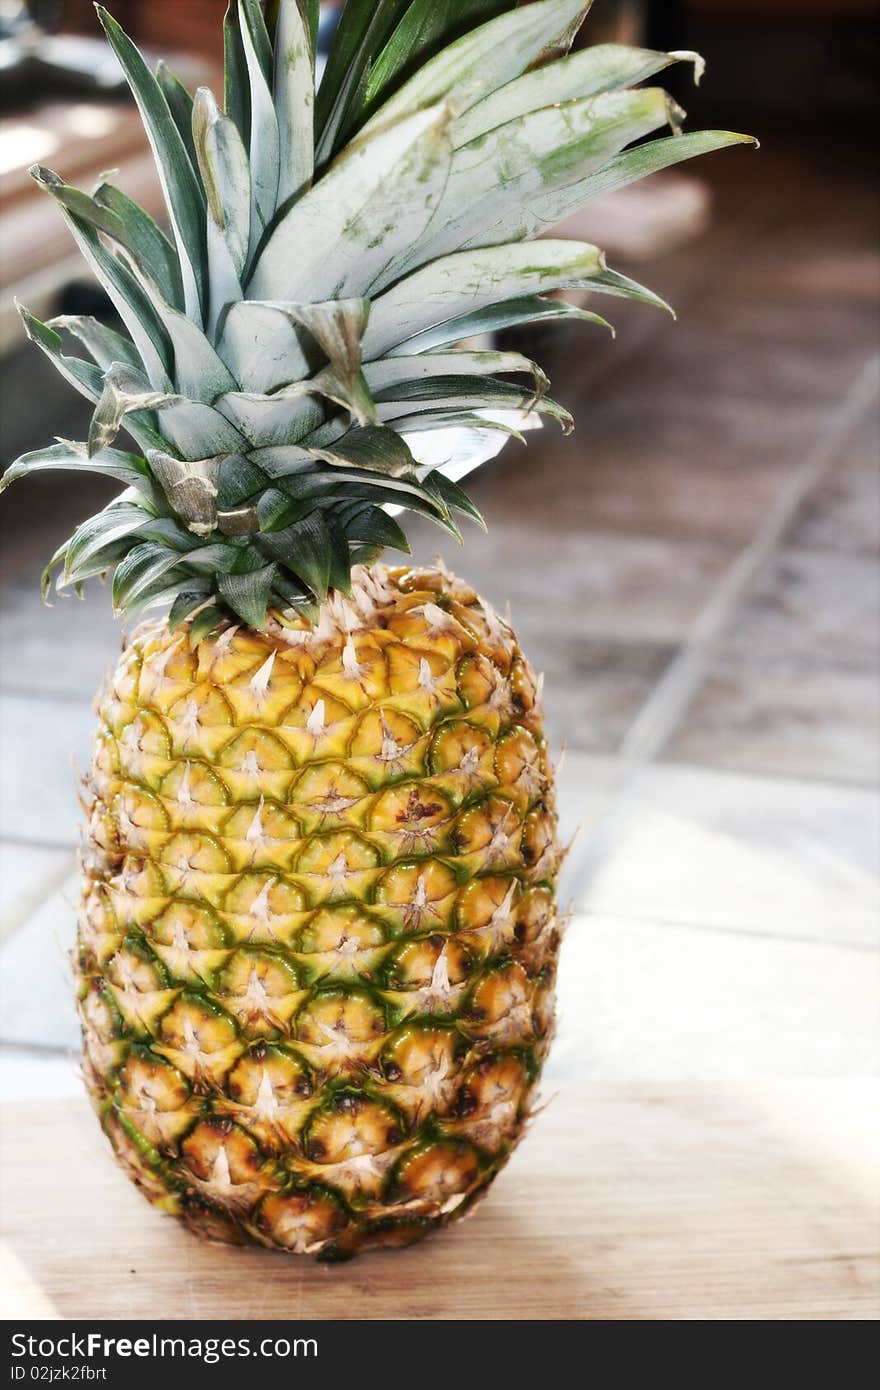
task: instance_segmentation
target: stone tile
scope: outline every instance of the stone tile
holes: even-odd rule
[[[545,705],[549,738],[555,746],[565,742],[570,748],[607,755],[616,751],[635,717],[676,650],[671,645],[658,643],[617,643],[536,627],[520,627],[520,636],[536,671],[545,673]]]
[[[81,811],[76,796],[76,779],[71,760],[82,770],[87,766],[95,718],[89,699],[68,700],[0,693],[0,764],[4,771],[0,788],[0,836],[44,845],[73,846],[77,841]]]
[[[82,1097],[83,1085],[76,1056],[42,1055],[12,1048],[0,1047],[0,1103],[19,1101],[46,1101]]]
[[[670,338],[665,368],[688,370],[687,389],[710,403],[712,390],[739,395],[754,391],[756,404],[773,401],[782,413],[801,402],[809,408],[835,407],[876,347],[876,304],[855,302],[832,294],[819,296],[774,292],[759,294],[735,282],[714,285],[701,313],[688,314],[685,329]],[[792,418],[793,437],[800,437],[800,423]]]
[[[52,849],[37,845],[17,844],[0,841],[0,940],[10,935],[71,872],[74,866],[73,854],[69,851]]]
[[[603,916],[577,916],[567,932],[559,976],[560,1026],[545,1076],[549,1093],[555,1081],[578,1079],[655,1081],[874,1075],[878,1067],[878,994],[880,966],[874,953],[819,944],[766,939]]]
[[[22,337],[21,347],[5,356],[0,384],[0,466],[4,467],[22,453],[43,447],[52,442],[54,434],[73,439],[86,438],[93,408],[55,369],[54,365]],[[23,401],[39,403],[39,408],[22,409]],[[25,488],[34,484],[18,483],[15,488]]]
[[[646,768],[631,786],[609,850],[588,883],[580,883],[577,909],[590,913],[821,941],[839,945],[880,945],[880,801],[874,792],[859,788],[815,785],[806,789],[801,782],[669,766]]]
[[[107,670],[115,665],[119,655],[121,626],[113,617],[108,592],[95,585],[82,602],[74,598],[53,597],[51,608],[42,604],[36,579],[33,583],[7,584],[3,589],[3,601],[0,610],[0,649],[7,655],[0,668],[0,689],[47,694],[81,694],[86,702],[93,697]]]
[[[533,534],[556,538],[586,530],[640,535],[740,547],[750,540],[789,477],[795,461],[784,432],[777,426],[773,440],[758,421],[737,424],[741,444],[726,455],[715,445],[720,423],[701,419],[689,411],[675,418],[666,419],[658,412],[653,421],[645,417],[640,424],[622,417],[567,441],[562,449],[546,442],[530,444],[531,456],[527,461],[512,444],[468,485],[491,530],[530,521]],[[529,567],[528,553],[510,549],[504,568]],[[457,562],[451,545],[442,544],[452,569]],[[822,420],[816,414],[812,425],[820,429]]]
[[[559,841],[567,850],[559,882],[559,900],[565,909],[570,901],[578,878],[579,865],[590,844],[592,837],[607,815],[617,793],[620,770],[618,762],[613,758],[596,756],[566,748],[563,758],[553,758],[557,765],[557,805],[559,820],[558,829]]]
[[[685,635],[704,602],[707,589],[717,582],[731,559],[731,548],[715,544],[590,531],[536,529],[533,514],[519,518],[506,518],[484,535],[468,526],[462,551],[447,555],[447,561],[502,612],[509,601],[515,628],[530,631],[552,629],[621,642],[677,642]],[[436,532],[421,520],[413,529],[414,555],[421,562],[431,562],[437,549]]]
[[[18,481],[4,494],[0,517],[0,573],[4,585],[18,580],[39,592],[40,574],[60,544],[69,537],[78,523],[101,509],[120,490],[119,485],[102,477],[92,478],[58,472]],[[28,447],[36,447],[47,442],[44,434]],[[53,427],[64,433],[53,416]]]
[[[877,471],[880,458],[880,414],[871,411],[850,441],[830,476],[808,496],[790,532],[789,543],[799,547],[824,548],[876,556],[880,551],[880,476]]]
[[[75,904],[78,891],[77,875],[72,875],[0,949],[0,1043],[60,1049],[76,1048],[78,1041],[78,1027],[73,1000],[73,982],[68,958],[75,938]]]
[[[769,564],[751,595],[731,622],[724,649],[754,660],[763,658],[798,660],[876,668],[880,638],[880,576],[874,559],[865,555],[785,549]]]
[[[880,703],[876,675],[871,671],[793,661],[754,661],[721,654],[716,658],[666,751],[666,758],[771,774],[873,784],[880,778]]]

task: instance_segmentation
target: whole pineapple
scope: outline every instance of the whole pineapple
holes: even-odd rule
[[[509,3],[348,0],[317,96],[313,74],[318,7],[314,0],[242,1],[227,12],[225,112],[204,88],[193,99],[163,66],[154,75],[113,19],[98,12],[140,107],[165,191],[173,240],[119,190],[106,182],[90,195],[36,167],[128,333],[87,318],[40,322],[21,310],[29,334],[95,407],[88,442],[57,444],[17,460],[3,481],[52,468],[108,473],[125,490],[60,548],[43,580],[63,588],[109,572],[119,614],[161,613],[133,630],[105,695],[86,789],[88,816],[76,964],[87,1086],[119,1160],[148,1198],[205,1236],[333,1257],[412,1240],[470,1208],[519,1140],[551,1033],[559,930],[553,894],[560,855],[538,683],[508,623],[446,569],[387,568],[377,562],[384,547],[408,548],[392,509],[421,512],[457,536],[455,512],[480,519],[452,475],[495,452],[516,427],[547,414],[567,424],[538,366],[516,353],[460,350],[461,340],[517,323],[595,316],[543,295],[566,285],[658,302],[584,243],[530,238],[594,196],[674,162],[745,138],[717,131],[626,146],[680,115],[660,89],[632,87],[679,57],[608,45],[565,55],[588,7],[579,0]],[[92,360],[62,354],[58,328],[80,340]],[[138,451],[112,447],[123,426]]]

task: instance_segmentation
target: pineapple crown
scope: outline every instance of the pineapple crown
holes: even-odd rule
[[[680,133],[682,114],[661,88],[637,85],[679,59],[703,66],[697,55],[605,45],[568,52],[589,7],[583,0],[538,0],[525,6],[489,0],[347,0],[316,91],[317,0],[237,0],[224,17],[225,87],[223,107],[206,87],[192,95],[162,63],[153,74],[135,45],[101,6],[97,14],[140,108],[167,204],[170,235],[110,181],[87,194],[41,166],[30,172],[56,203],[85,259],[107,293],[127,333],[85,316],[40,321],[19,305],[27,334],[95,408],[86,442],[59,441],[16,460],[2,482],[53,469],[107,474],[124,486],[118,498],[77,528],[43,573],[44,596],[111,572],[113,605],[124,616],[169,603],[172,627],[188,620],[194,643],[231,618],[261,629],[270,611],[294,610],[311,618],[331,591],[350,592],[352,566],[408,544],[394,511],[423,513],[458,538],[457,515],[482,518],[454,479],[464,464],[492,457],[511,434],[550,416],[568,429],[571,417],[546,395],[547,379],[536,364],[516,352],[464,350],[463,340],[514,325],[552,319],[605,320],[547,294],[571,286],[663,306],[652,292],[607,267],[601,251],[588,243],[537,236],[592,198],[692,156],[750,139],[727,131]],[[61,331],[79,341],[89,358],[63,353]],[[137,452],[113,447],[123,427]],[[668,124],[673,133],[632,146]]]

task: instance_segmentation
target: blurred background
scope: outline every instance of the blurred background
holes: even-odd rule
[[[549,1077],[625,1081],[864,1076],[877,1070],[878,1010],[878,491],[878,219],[875,151],[877,15],[871,0],[597,0],[582,41],[617,39],[706,55],[708,78],[695,90],[684,64],[668,83],[696,126],[717,124],[759,135],[762,149],[732,148],[595,203],[564,230],[607,247],[609,263],[647,282],[677,308],[678,324],[648,308],[613,302],[617,341],[583,325],[517,340],[551,372],[555,394],[578,418],[575,436],[533,435],[527,453],[512,445],[472,483],[490,529],[445,558],[512,616],[533,663],[544,671],[553,748],[568,750],[561,777],[564,832],[573,837],[562,893],[574,906],[561,977],[561,1025]],[[38,571],[75,523],[109,496],[100,485],[54,475],[49,484],[21,483],[3,499],[0,617],[2,800],[2,1093],[5,1097],[76,1094],[76,1034],[64,956],[72,939],[77,809],[69,757],[87,758],[92,695],[120,644],[106,591],[41,608]],[[107,312],[54,211],[25,174],[37,159],[84,187],[112,167],[125,190],[159,212],[159,195],[139,121],[86,0],[0,1],[2,463],[56,436],[84,438],[89,410],[33,349],[25,347],[11,300],[17,294],[36,313]],[[222,0],[114,0],[113,13],[155,55],[163,54],[188,83],[216,82]],[[438,537],[414,524],[416,555],[432,558]]]

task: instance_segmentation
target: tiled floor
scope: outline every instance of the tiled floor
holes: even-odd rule
[[[878,594],[877,275],[870,179],[855,157],[771,147],[734,151],[706,166],[716,196],[713,227],[698,243],[634,271],[675,303],[681,322],[613,302],[617,343],[571,333],[535,347],[580,426],[571,440],[549,432],[526,453],[512,448],[473,483],[491,530],[487,541],[469,532],[462,552],[446,558],[501,607],[509,598],[524,646],[544,671],[552,741],[568,747],[561,794],[564,834],[574,838],[562,886],[575,908],[561,969],[561,1025],[549,1078],[659,1079],[858,1075],[878,1068]],[[0,717],[2,760],[4,1063],[0,1095],[59,1094],[77,1089],[64,953],[71,937],[76,808],[69,757],[84,757],[92,718],[89,698],[118,644],[104,593],[42,613],[36,587],[39,564],[94,497],[37,487],[14,490],[5,506]],[[436,551],[438,537],[417,524],[415,550],[424,559]],[[72,422],[54,415],[52,432],[75,433]],[[31,389],[43,392],[37,363]]]

